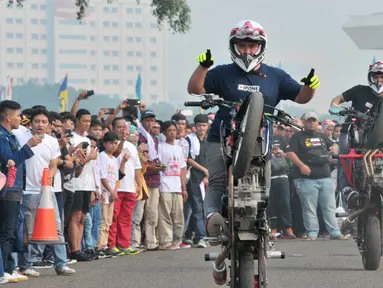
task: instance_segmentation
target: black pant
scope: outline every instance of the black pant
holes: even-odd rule
[[[64,189],[63,195],[64,211],[64,235],[66,242],[68,242],[68,227],[72,212],[72,208],[74,199],[74,192]]]
[[[268,217],[277,217],[277,219],[271,221],[270,225],[271,229],[285,230],[292,227],[292,212],[290,204],[290,191],[289,182],[288,178],[276,178],[271,180],[270,193],[269,201],[268,205],[267,212]]]
[[[0,200],[0,243],[4,267],[4,271],[8,273],[12,274],[12,259],[11,255],[17,235],[20,209],[20,203],[15,201]]]

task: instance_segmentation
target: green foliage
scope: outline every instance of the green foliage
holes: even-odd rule
[[[191,10],[186,1],[187,0],[152,0],[151,6],[153,10],[153,14],[157,19],[158,28],[162,28],[164,23],[168,23],[171,31],[174,33],[186,33],[190,28],[191,21],[190,14]],[[89,4],[89,0],[75,0],[75,3],[78,8],[77,17],[78,21],[79,20],[83,19]],[[14,5],[12,4],[17,3],[18,7],[22,7],[23,3],[28,0],[8,0],[9,6]],[[110,4],[119,0],[107,0],[106,2]],[[139,5],[140,0],[136,0]]]

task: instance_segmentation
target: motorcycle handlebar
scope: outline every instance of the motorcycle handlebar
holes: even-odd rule
[[[192,107],[201,107],[202,102],[200,101],[195,101],[187,102],[189,101],[185,102],[184,101],[184,106],[189,107],[187,106]]]

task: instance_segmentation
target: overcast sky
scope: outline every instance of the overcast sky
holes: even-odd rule
[[[186,86],[189,78],[197,64],[195,57],[210,47],[216,64],[230,63],[228,48],[228,38],[231,27],[241,20],[249,19],[257,21],[264,27],[269,39],[266,63],[277,66],[280,60],[283,69],[295,78],[299,80],[309,72],[311,67],[315,68],[321,82],[314,99],[309,105],[322,113],[327,111],[331,99],[356,84],[367,84],[367,74],[368,66],[375,55],[377,60],[383,59],[383,51],[360,51],[342,29],[349,15],[364,14],[383,12],[381,1],[375,0],[368,1],[344,0],[331,1],[327,0],[316,1],[298,0],[288,1],[278,0],[270,1],[248,0],[189,0],[192,11],[192,29],[186,35],[173,35],[169,37],[169,74],[168,85],[170,95],[175,98],[187,96]],[[371,37],[383,37],[383,35],[375,35]]]

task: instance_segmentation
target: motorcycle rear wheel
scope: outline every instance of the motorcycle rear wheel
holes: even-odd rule
[[[246,111],[245,112],[239,128],[242,135],[239,138],[238,142],[238,146],[233,156],[233,176],[237,179],[243,178],[248,171],[253,157],[261,156],[262,152],[258,141],[258,137],[260,129],[262,118],[263,117],[264,101],[263,95],[259,92],[255,92],[251,94],[250,93],[247,103]]]

